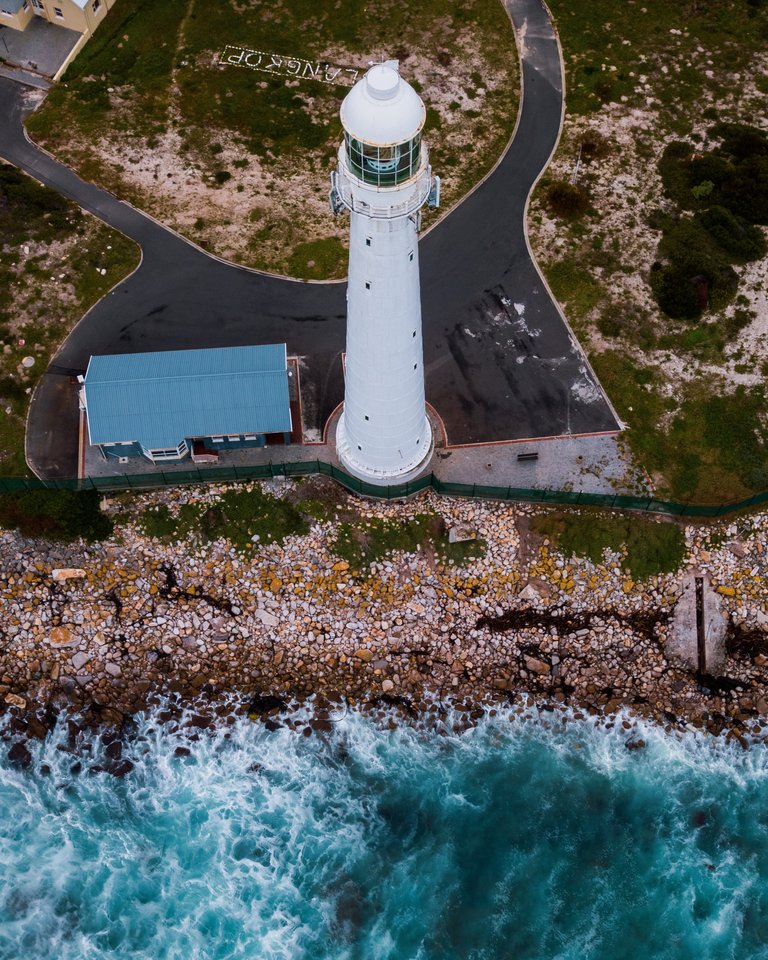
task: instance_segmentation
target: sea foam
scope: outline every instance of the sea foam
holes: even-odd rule
[[[633,718],[633,729],[530,711],[530,720],[503,710],[456,734],[449,716],[441,734],[416,725],[387,730],[354,710],[338,716],[330,733],[306,737],[241,717],[208,732],[183,731],[152,710],[139,719],[122,752],[135,766],[123,779],[89,769],[103,764],[105,745],[95,734],[72,749],[64,722],[42,743],[29,743],[33,763],[26,770],[9,763],[0,748],[0,960],[92,960],[115,957],[142,960],[306,960],[496,960],[500,958],[768,958],[768,760],[764,748],[749,750],[699,734],[670,734]],[[628,739],[646,746],[628,751]]]

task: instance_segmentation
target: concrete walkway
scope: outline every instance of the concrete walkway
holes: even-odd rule
[[[42,18],[35,15],[23,32],[0,25],[0,54],[8,63],[47,77],[53,77],[67,58],[81,37],[79,32],[53,24]]]

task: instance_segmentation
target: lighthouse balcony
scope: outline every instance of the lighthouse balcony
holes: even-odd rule
[[[331,175],[331,192],[337,203],[351,211],[373,218],[389,219],[412,214],[427,202],[435,186],[430,165],[426,164],[412,180],[394,187],[377,187],[361,181],[347,163],[343,148],[339,153],[339,170]]]

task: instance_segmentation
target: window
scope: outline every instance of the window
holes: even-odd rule
[[[23,0],[22,9],[25,11],[29,9],[29,5],[28,0]]]
[[[64,17],[62,9],[58,7],[54,7],[54,13],[57,18],[64,19]]]
[[[413,369],[416,370],[418,365],[419,364],[414,364],[414,365]]]
[[[0,13],[5,16],[10,17],[12,13],[8,10],[1,8],[0,9]]]
[[[370,237],[366,237],[365,244],[366,242],[366,246],[370,247],[372,243],[372,239]]]
[[[364,416],[365,421],[369,421],[369,416],[367,415]]]
[[[371,283],[370,281],[366,281],[365,284],[365,288],[366,290],[370,290],[371,288]]]
[[[228,435],[227,440],[231,442],[235,442],[239,441],[240,437],[236,436]]]
[[[414,253],[411,251],[409,254],[409,261],[411,261],[411,263],[414,259]]]
[[[217,443],[223,443],[224,441],[224,437],[222,436],[215,436],[211,437],[212,442]]]
[[[94,14],[97,13],[101,6],[101,0],[93,0],[92,5],[92,10]]]
[[[360,452],[362,449],[361,445],[358,445],[357,448]]]
[[[242,438],[246,441],[254,441],[258,438],[256,434],[245,434]]]
[[[412,338],[416,338],[416,334],[417,332],[415,329],[412,333]]]

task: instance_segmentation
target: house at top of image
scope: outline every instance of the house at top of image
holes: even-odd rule
[[[11,68],[19,68],[58,81],[67,68],[114,5],[115,0],[0,0],[0,63],[4,61]]]
[[[37,17],[55,25],[67,28],[82,34],[91,34],[101,22],[109,9],[114,5],[115,0],[0,0],[0,26],[6,26],[19,31],[24,31],[32,20]]]

